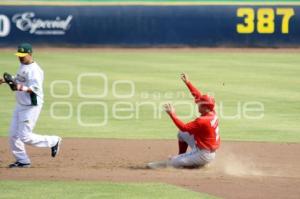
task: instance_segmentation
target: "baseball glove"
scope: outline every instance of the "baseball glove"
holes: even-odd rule
[[[3,75],[3,77],[5,81],[10,87],[12,91],[16,91],[17,89],[17,84],[13,76],[8,73],[5,72]]]

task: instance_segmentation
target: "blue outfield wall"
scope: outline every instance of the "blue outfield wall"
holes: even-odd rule
[[[20,42],[27,41],[37,45],[76,45],[86,45],[139,47],[160,46],[190,46],[194,47],[203,46],[215,47],[220,46],[249,47],[300,47],[300,5],[285,5],[281,6],[271,5],[262,6],[246,5],[190,5],[182,6],[134,5],[86,6],[16,6],[0,6],[0,47],[14,46]]]

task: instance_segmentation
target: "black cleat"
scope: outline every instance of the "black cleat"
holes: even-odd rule
[[[60,145],[62,141],[62,140],[60,137],[56,145],[52,147],[51,148],[51,155],[53,158],[59,153]]]
[[[17,161],[18,162],[13,163],[8,166],[10,168],[29,168],[32,166],[30,165],[32,164],[28,163],[23,164],[25,163],[21,163]]]

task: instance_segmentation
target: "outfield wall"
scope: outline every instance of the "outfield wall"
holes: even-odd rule
[[[70,6],[37,5],[33,6],[0,5],[0,47],[14,46],[19,43],[25,41],[41,45],[74,45],[78,46],[89,45],[135,47],[164,46],[188,46],[197,47],[201,46],[210,47],[224,46],[237,47],[300,47],[300,5],[243,5],[236,4],[212,5],[200,4],[190,5],[154,5],[106,5],[80,6],[76,5]]]

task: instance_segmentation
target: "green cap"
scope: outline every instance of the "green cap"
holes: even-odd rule
[[[32,48],[31,44],[27,43],[23,43],[19,45],[17,51],[17,53],[15,55],[19,57],[24,57],[30,53],[32,53]]]

